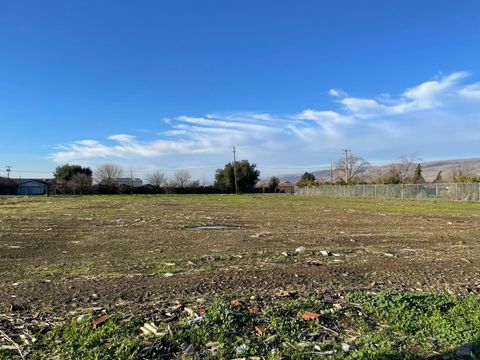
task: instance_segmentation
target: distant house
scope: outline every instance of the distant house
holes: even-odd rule
[[[135,179],[129,178],[117,178],[117,182],[119,185],[128,186],[133,186],[134,188],[141,187],[143,184],[143,180],[139,178],[133,178]]]
[[[17,188],[16,195],[44,195],[48,193],[49,185],[53,180],[47,179],[11,179],[17,184]]]
[[[283,181],[278,184],[277,189],[279,189],[280,192],[288,194],[293,194],[295,191],[295,184],[289,181]]]
[[[256,185],[256,188],[258,192],[268,193],[272,192],[279,193],[293,194],[295,191],[295,184],[289,181],[285,181],[279,183],[275,190],[271,190],[269,183],[260,183]]]

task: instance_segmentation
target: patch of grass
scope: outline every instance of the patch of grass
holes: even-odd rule
[[[35,335],[38,339],[31,353],[31,359],[67,358],[72,359],[115,359],[158,358],[159,354],[167,354],[171,358],[194,359],[218,359],[257,356],[267,359],[314,359],[318,358],[343,359],[422,359],[434,354],[454,354],[455,349],[461,344],[480,341],[480,296],[454,296],[431,294],[404,293],[400,294],[383,293],[377,294],[355,293],[347,296],[345,305],[340,309],[334,308],[317,295],[307,298],[280,300],[247,300],[240,302],[225,298],[219,298],[206,308],[204,316],[194,320],[185,313],[178,313],[177,321],[169,322],[154,321],[164,336],[144,338],[139,329],[144,322],[151,322],[151,319],[113,317],[95,331],[91,327],[92,317],[79,321],[73,320],[57,326],[47,333]],[[322,314],[318,319],[304,320],[300,315],[307,310]],[[0,359],[9,358],[16,353],[0,352]],[[350,345],[348,351],[342,348],[343,343]],[[187,346],[191,346],[191,352],[183,352]],[[258,328],[263,332],[259,337]]]
[[[139,327],[141,323],[138,319],[130,319],[127,321],[122,321],[119,315],[110,319],[96,330],[92,329],[91,322],[94,318],[90,318],[79,321],[72,321],[55,327],[44,336],[40,336],[39,340],[32,353],[32,359],[50,359],[54,358],[69,359],[136,359],[136,354],[141,348],[141,339],[137,336]]]
[[[399,353],[420,355],[425,356],[436,352],[449,353],[462,344],[480,341],[480,296],[453,296],[434,294],[422,294],[408,293],[396,294],[382,293],[374,295],[368,295],[361,293],[349,295],[349,301],[358,304],[368,319],[359,324],[357,330],[360,336],[356,343],[361,348],[371,348],[370,344],[374,343],[385,349],[395,350]],[[381,335],[380,339],[375,338]]]

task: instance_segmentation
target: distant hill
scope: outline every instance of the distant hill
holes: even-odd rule
[[[442,171],[442,176],[444,180],[448,180],[454,170],[462,169],[468,171],[470,174],[480,176],[480,158],[473,158],[469,159],[461,159],[443,160],[424,162],[421,163],[424,177],[426,181],[430,182],[435,179],[439,171]],[[289,174],[276,176],[282,181],[287,181],[296,182],[301,178],[302,172],[297,174]],[[318,171],[312,171],[318,179],[329,180],[330,178],[330,170],[320,170]],[[383,166],[371,166],[367,168],[366,174],[373,173],[387,169],[389,165],[385,165]]]

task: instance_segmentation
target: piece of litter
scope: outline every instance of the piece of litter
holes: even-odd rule
[[[86,314],[81,314],[83,315],[79,315],[76,319],[77,322],[80,322],[86,319],[87,317],[88,319],[88,315]]]
[[[184,310],[185,311],[187,312],[189,316],[193,316],[198,317],[193,309],[189,308],[190,307],[185,307]]]
[[[311,312],[305,311],[307,312],[302,313],[301,318],[305,320],[317,319],[318,318],[321,316],[319,313]]]
[[[183,342],[181,346],[181,347],[183,354],[188,355],[192,355],[195,351],[195,346],[192,344],[186,343],[188,342]]]
[[[294,251],[297,253],[302,253],[306,251],[306,247],[305,246],[301,246],[299,247]]]
[[[99,317],[96,320],[92,321],[92,327],[94,330],[96,329],[103,324],[109,319],[109,316],[107,315],[103,315]]]
[[[241,302],[237,299],[231,301],[231,305],[235,307],[239,307],[241,306]]]
[[[220,345],[220,343],[218,342],[208,342],[205,346],[210,349],[213,350],[219,347]]]
[[[204,316],[201,316],[197,317],[188,321],[188,323],[196,323],[203,320],[206,317]]]
[[[244,344],[242,344],[238,346],[237,345],[236,350],[237,354],[240,354],[248,350],[248,346]]]
[[[265,328],[263,326],[259,325],[260,326],[255,326],[255,330],[257,335],[261,337],[263,337],[265,334]]]
[[[152,323],[146,323],[139,329],[146,335],[152,335],[159,336],[164,335],[158,331],[160,330]]]

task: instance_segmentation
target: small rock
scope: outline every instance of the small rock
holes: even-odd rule
[[[345,352],[349,352],[350,350],[350,345],[346,344],[347,343],[342,343],[342,350]]]
[[[299,247],[294,251],[297,253],[302,253],[306,251],[306,247],[305,246],[301,246]]]
[[[320,255],[327,257],[327,256],[331,256],[331,253],[329,251],[323,250],[319,252],[322,254]]]

